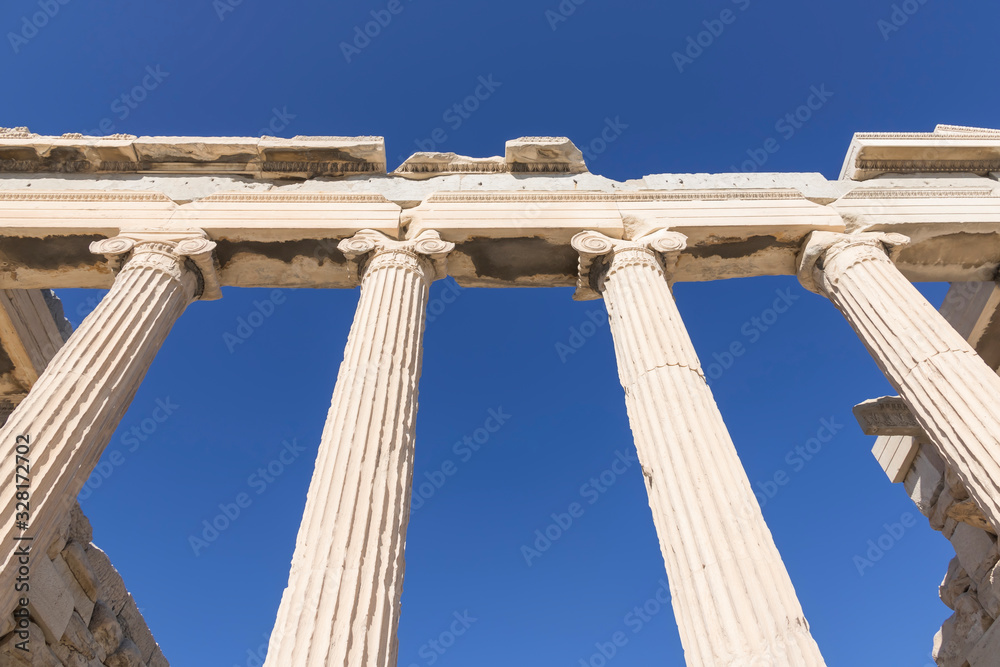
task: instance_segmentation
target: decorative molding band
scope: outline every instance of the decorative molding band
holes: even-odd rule
[[[361,141],[372,142],[377,142],[382,140],[382,136],[374,136],[370,135],[362,136],[317,136],[297,135],[289,141],[310,141],[333,142],[357,142]],[[289,140],[279,139],[277,141],[286,142]]]
[[[469,173],[467,174],[484,173],[508,173],[508,167],[506,163],[453,162],[445,164],[412,164],[404,163],[392,173],[399,174],[439,174],[444,175]]]
[[[853,413],[864,434],[871,436],[896,436],[901,435],[919,437],[926,440],[928,437],[913,415],[909,408],[899,396],[887,396],[862,402],[853,408]]]
[[[726,191],[682,191],[598,193],[563,192],[485,193],[435,193],[426,200],[427,203],[490,203],[521,202],[611,202],[707,201],[754,200],[794,200],[807,201],[799,192],[792,190],[730,190]]]
[[[213,194],[196,201],[208,203],[226,202],[231,203],[371,203],[380,204],[391,203],[384,196],[375,194],[342,194],[278,192],[248,192],[246,193],[223,193]]]
[[[940,134],[946,134],[950,136],[954,134],[971,135],[991,135],[1000,136],[1000,129],[982,128],[968,126],[964,126],[943,124],[938,124],[933,132]]]
[[[152,163],[133,161],[102,161],[99,165],[99,171],[116,172],[132,172],[145,171],[150,169]]]
[[[39,135],[30,132],[28,128],[23,126],[10,128],[4,127],[0,127],[0,139],[21,139],[38,137]]]
[[[157,163],[146,161],[102,161],[97,163],[86,160],[75,160],[56,163],[52,163],[42,160],[13,160],[5,159],[0,161],[0,172],[23,173],[95,173],[99,172],[122,173],[144,172],[157,173],[161,165],[170,165],[179,170],[178,164],[193,171],[197,169],[208,172],[204,165],[181,163]],[[274,173],[356,174],[384,173],[386,168],[384,163],[355,162],[356,163],[297,161],[265,161],[260,163],[259,171]],[[207,165],[221,172],[256,172],[259,167],[253,162]]]
[[[961,172],[986,173],[1000,170],[1000,159],[974,160],[949,160],[945,159],[933,160],[898,160],[858,159],[854,168],[861,171],[894,172],[915,172],[944,173]],[[963,139],[966,137],[957,137]]]
[[[512,163],[509,166],[511,172],[516,173],[579,173],[573,170],[573,165],[566,163]]]
[[[528,136],[524,137],[520,137],[518,140],[522,142],[531,143],[542,143],[561,142],[565,140],[565,137],[547,136]]]
[[[879,188],[858,188],[841,197],[846,200],[884,199],[933,198],[992,198],[1000,196],[996,190],[987,188],[981,189],[940,188],[900,189]]]
[[[263,161],[260,169],[265,172],[288,173],[293,172],[353,174],[372,173],[384,173],[386,169],[385,163],[355,162],[346,163],[338,162],[282,161]]]
[[[55,163],[38,160],[26,160],[0,159],[0,172],[11,173],[92,173],[96,171],[92,162],[85,160],[71,160]]]
[[[976,128],[968,128],[965,134],[952,134],[944,132],[939,133],[917,132],[863,132],[855,133],[855,139],[867,139],[871,140],[890,139],[912,139],[929,141],[954,140],[963,140],[976,141],[1000,133],[1000,131]],[[950,126],[938,126],[942,127],[952,127]]]
[[[12,191],[0,191],[0,201],[66,201],[89,202],[171,202],[172,200],[162,193],[154,192],[96,192],[92,191],[70,192],[34,192]]]

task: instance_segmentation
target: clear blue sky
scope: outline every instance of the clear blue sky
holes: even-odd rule
[[[995,44],[1000,7],[988,1],[907,0],[912,15],[896,14],[891,1],[806,2],[743,0],[690,3],[582,1],[547,1],[401,0],[387,25],[357,54],[342,48],[389,0],[341,3],[204,0],[176,3],[89,3],[82,0],[7,0],[0,11],[4,92],[0,100],[0,126],[26,125],[43,135],[100,129],[150,135],[260,135],[324,135],[385,135],[391,170],[439,127],[447,136],[436,148],[475,156],[502,155],[505,140],[524,135],[565,135],[587,147],[610,119],[628,127],[590,163],[591,171],[621,180],[656,172],[731,172],[773,136],[780,145],[763,170],[816,171],[835,179],[854,131],[931,131],[937,122],[998,127]],[[684,664],[672,613],[666,607],[640,621],[629,613],[656,596],[664,570],[639,470],[633,466],[603,493],[581,496],[581,487],[633,448],[607,327],[563,363],[556,350],[602,303],[574,303],[569,289],[468,290],[428,325],[417,429],[416,482],[452,459],[459,471],[410,518],[399,658],[400,666],[578,666],[620,630],[629,640],[608,664],[617,667]],[[119,567],[170,661],[177,666],[251,666],[274,621],[321,432],[358,291],[285,291],[267,323],[231,354],[223,339],[271,292],[228,289],[220,302],[194,304],[176,325],[104,457],[120,451],[125,461],[81,502],[94,525],[95,540]],[[712,384],[751,481],[758,486],[783,471],[789,477],[763,510],[829,665],[924,666],[935,630],[950,613],[936,595],[953,550],[918,514],[900,486],[889,485],[851,415],[852,405],[891,390],[834,306],[785,277],[676,285],[678,303],[703,361],[741,340],[748,351]],[[520,549],[559,512],[582,500],[586,513],[528,567]],[[253,503],[197,557],[187,539],[243,492]],[[859,574],[855,559],[908,512],[919,519],[874,566]],[[452,445],[482,426],[492,408],[511,416],[475,456],[457,455]],[[805,102],[814,86],[833,94],[809,122],[791,131],[777,122]],[[461,123],[445,113],[491,75],[500,87]],[[808,462],[786,456],[816,434],[825,419],[844,427]],[[781,290],[790,290],[795,305],[758,337],[751,318],[763,316]],[[178,407],[143,441],[122,439],[168,399]],[[60,291],[71,321],[78,325],[99,292]],[[442,655],[430,645],[464,613],[477,620]],[[279,458],[286,440],[305,449],[268,483],[254,473]],[[709,27],[720,33],[688,63],[673,56]],[[36,33],[23,23],[48,3],[52,15]],[[120,100],[146,78],[142,102]],[[945,286],[921,286],[936,305]]]

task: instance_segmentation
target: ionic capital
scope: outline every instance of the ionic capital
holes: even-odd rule
[[[222,297],[215,253],[216,243],[208,239],[207,234],[200,230],[143,231],[123,230],[118,236],[91,243],[90,248],[91,253],[105,256],[116,275],[126,268],[137,268],[145,266],[169,273],[180,279],[185,271],[190,271],[197,277],[198,285],[194,297],[201,300],[216,300]]]
[[[338,249],[346,256],[355,273],[358,281],[376,260],[402,265],[411,264],[423,267],[430,282],[447,276],[446,258],[456,244],[442,240],[439,233],[433,230],[424,230],[414,238],[400,241],[393,239],[378,231],[367,229],[358,232],[351,238],[342,240],[338,245]]]
[[[580,300],[589,300],[601,298],[603,280],[610,269],[631,264],[654,264],[666,272],[670,270],[679,252],[687,247],[687,237],[677,232],[662,230],[634,240],[615,239],[594,231],[586,231],[576,234],[570,244],[579,254],[579,272],[577,290],[573,299]]]
[[[845,269],[859,261],[872,260],[893,260],[896,248],[909,244],[909,237],[895,233],[870,232],[854,234],[814,231],[807,237],[797,260],[797,275],[801,284],[808,290],[827,297],[826,285],[835,284]]]

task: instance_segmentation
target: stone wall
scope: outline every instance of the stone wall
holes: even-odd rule
[[[931,445],[922,443],[903,483],[912,500],[929,520],[931,527],[943,533],[956,550],[956,556],[951,562],[940,588],[940,599],[954,612],[934,638],[933,656],[940,667],[995,667],[1000,659],[1000,608],[1000,568],[997,538],[982,514],[970,499],[969,494],[956,475],[941,459]]]
[[[15,647],[22,641],[11,617],[0,626],[0,666],[9,667],[168,667],[168,663],[146,624],[134,598],[126,589],[123,580],[104,552],[92,543],[91,525],[77,504],[73,509],[68,523],[44,553],[33,554],[30,566],[30,598],[29,653]]]
[[[940,532],[951,542],[956,554],[950,563],[939,590],[942,602],[954,612],[934,637],[933,656],[940,667],[995,667],[1000,664],[1000,598],[1000,558],[996,533],[957,475],[943,460],[927,436],[902,435],[910,429],[896,429],[894,434],[880,434],[872,451],[892,483],[901,483],[912,500],[934,529]],[[940,309],[941,314],[968,341],[991,368],[1000,368],[1000,287],[995,281],[953,283]],[[863,430],[867,429],[866,417],[855,409]],[[909,417],[916,431],[921,431],[915,420]],[[867,434],[877,433],[868,427]]]

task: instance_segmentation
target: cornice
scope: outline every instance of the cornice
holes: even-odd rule
[[[1000,169],[1000,130],[941,125],[932,133],[887,132],[883,133],[855,133],[846,156],[840,179],[861,181],[888,174],[939,173],[971,173],[983,176]]]
[[[235,174],[258,178],[303,178],[382,174],[386,172],[385,141],[380,137],[315,137],[299,136],[292,139],[233,137],[137,137],[133,135],[117,135],[98,137],[68,134],[57,137],[32,134],[25,128],[0,129],[0,173],[169,174]]]

